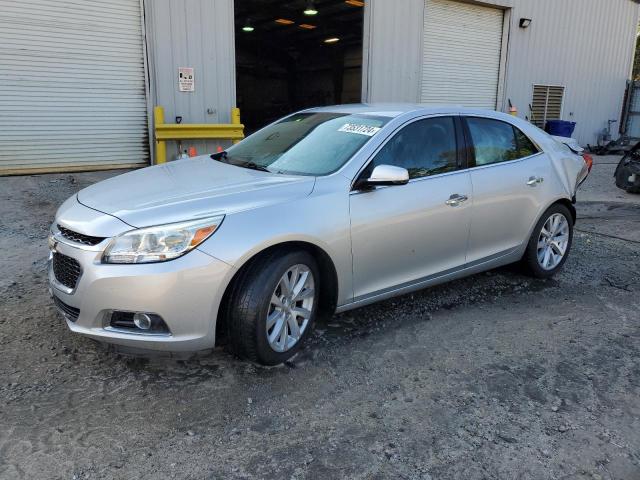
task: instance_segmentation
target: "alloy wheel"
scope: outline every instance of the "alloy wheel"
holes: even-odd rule
[[[567,252],[570,236],[570,229],[568,220],[562,213],[553,213],[547,220],[543,226],[540,233],[537,246],[537,257],[539,265],[545,270],[552,270],[559,265]]]
[[[291,349],[301,338],[309,323],[314,308],[315,296],[314,288],[315,284],[313,273],[307,265],[297,264],[288,268],[280,279],[272,295],[266,320],[266,334],[269,345],[276,352],[285,352]]]

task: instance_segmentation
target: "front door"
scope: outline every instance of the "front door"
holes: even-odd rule
[[[355,301],[377,293],[383,293],[463,265],[465,260],[472,204],[470,174],[460,163],[455,121],[453,117],[434,117],[415,121],[405,126],[383,146],[361,175],[368,176],[376,165],[393,165],[406,168],[410,175],[409,184],[399,186],[379,187],[369,191],[352,191],[350,197],[350,207]]]

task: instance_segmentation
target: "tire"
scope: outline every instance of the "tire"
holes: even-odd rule
[[[530,238],[522,260],[526,270],[531,275],[538,278],[550,278],[562,268],[568,257],[572,246],[574,225],[572,214],[566,206],[556,203],[546,210],[536,225]],[[557,219],[561,222],[562,216],[567,223],[562,225],[561,232],[551,232],[554,236],[550,237],[542,234],[543,227],[548,227],[547,223]],[[566,237],[566,244],[562,257],[558,258],[565,241],[558,241]],[[551,252],[547,258],[546,253],[547,246]]]
[[[616,183],[616,186],[626,191],[626,192],[635,194],[640,193],[640,141],[628,152],[621,159],[615,171],[614,175]],[[636,177],[634,181],[630,182],[629,179],[634,173]]]
[[[635,182],[631,183],[628,179],[632,176],[633,172],[630,166],[628,166],[621,161],[615,172],[616,186],[622,189],[628,193],[636,194],[640,192],[640,177]],[[635,176],[638,176],[637,172]]]
[[[289,252],[277,250],[254,260],[239,279],[230,298],[227,321],[231,350],[239,357],[265,365],[277,365],[285,362],[297,353],[311,332],[319,307],[320,277],[318,266],[313,256],[304,251]],[[307,297],[292,303],[293,293],[289,296],[285,295],[283,280],[285,272],[290,279],[294,275],[301,280],[305,270],[301,267],[306,267],[308,274],[312,276],[311,290],[306,282],[301,293]],[[282,323],[285,330],[284,334],[277,337],[272,346],[270,338]],[[305,320],[302,316],[294,317],[293,308],[301,311],[310,312]],[[293,330],[293,320],[299,326],[300,334],[296,341]],[[271,300],[275,296],[282,299],[279,307],[275,307]],[[267,316],[278,319],[274,325],[268,328]],[[284,338],[283,343],[277,340]],[[292,346],[287,345],[295,340]],[[311,298],[311,308],[308,302]],[[278,351],[279,346],[284,350]],[[295,274],[292,269],[297,269]]]

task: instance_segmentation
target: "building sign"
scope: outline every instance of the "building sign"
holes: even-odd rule
[[[190,67],[179,67],[179,92],[194,92],[194,68]]]

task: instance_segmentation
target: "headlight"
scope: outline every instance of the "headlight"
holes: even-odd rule
[[[105,250],[103,257],[103,263],[139,263],[160,262],[170,260],[182,256],[200,244],[215,232],[223,220],[224,215],[197,220],[170,224],[139,229],[130,231],[113,238]]]

